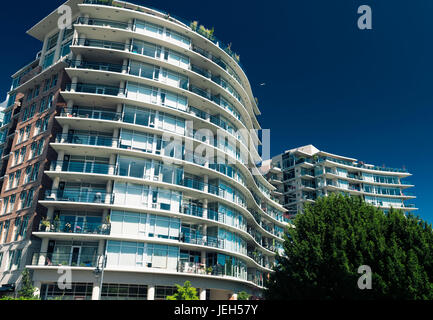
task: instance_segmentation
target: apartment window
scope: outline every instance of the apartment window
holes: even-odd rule
[[[58,75],[57,74],[53,76],[51,82],[51,88],[55,87],[57,84],[58,79]]]
[[[13,184],[14,180],[14,175],[12,172],[10,175],[9,173],[8,182],[8,190],[12,189]]]
[[[20,156],[19,163],[25,162],[24,161],[26,153],[26,151],[27,147],[23,147],[20,151]]]
[[[28,92],[27,96],[26,101],[30,101],[33,97],[33,89],[30,89]]]
[[[69,41],[62,45],[61,52],[61,57],[63,57],[69,54],[71,51],[70,47],[72,43],[72,40]]]
[[[47,79],[46,81],[45,79],[44,92],[48,91],[50,87],[49,88],[50,84],[50,79]]]
[[[13,267],[17,269],[20,269],[21,263],[22,249],[18,249],[20,250],[16,250],[15,255],[15,260],[13,264]]]
[[[32,171],[32,167],[30,166],[29,165],[26,169],[25,173],[24,184],[26,184],[30,182]]]
[[[28,118],[28,108],[25,108],[23,111],[23,116],[22,120],[23,122],[27,120]]]
[[[15,255],[15,251],[10,251],[9,254],[9,262],[7,270],[12,270],[12,268],[14,261]]]
[[[21,143],[23,141],[24,133],[24,128],[23,128],[19,130],[19,136],[18,134],[17,144]]]
[[[74,29],[72,26],[69,28],[64,29],[64,32],[62,41],[64,41],[73,35],[74,31]]]
[[[37,153],[37,142],[33,142],[31,145],[31,150],[30,159],[34,159],[32,158],[36,157]]]
[[[26,126],[25,133],[24,141],[28,140],[29,136],[30,138],[31,125],[27,125],[29,126]]]
[[[16,221],[17,228],[14,241],[18,241],[24,239],[26,235],[28,224],[29,218],[28,216],[21,219],[20,219],[18,223]]]
[[[18,210],[22,210],[24,208],[26,199],[27,191],[23,191],[20,195],[20,199],[19,203]]]
[[[59,33],[56,33],[56,34],[48,38],[46,51],[48,51],[55,47],[56,46],[58,41]]]
[[[3,252],[0,252],[0,270],[2,266],[3,256]]]
[[[15,174],[14,185],[13,183],[13,188],[17,187],[19,184],[20,179],[21,175],[21,170],[18,170]]]
[[[21,223],[21,219],[22,218],[18,217],[15,219],[14,226],[14,238],[13,236],[14,241],[17,241],[19,234],[19,230]]]
[[[34,116],[36,109],[36,104],[33,104],[30,109],[29,118],[30,119]]]
[[[9,213],[13,211],[15,203],[16,197],[16,195],[12,195],[11,197],[10,195],[10,200],[9,207],[7,212]]]
[[[14,160],[13,165],[17,165],[19,162],[19,150],[18,150],[14,152]]]
[[[40,90],[40,86],[39,85],[35,87],[34,95],[33,96],[34,98],[38,96],[39,96]]]
[[[48,129],[49,119],[50,117],[48,116],[44,118],[42,124],[42,130],[43,132],[47,130]]]
[[[49,67],[53,64],[54,60],[54,52],[55,54],[54,50],[53,52],[45,56],[44,62],[43,65],[43,69],[45,69]]]
[[[177,288],[176,287],[160,286],[156,286],[155,289],[155,297],[154,295],[155,300],[166,300],[167,296],[170,296],[176,293],[177,292]]]
[[[28,208],[32,206],[34,191],[33,189],[30,189],[27,195],[26,204],[26,208]]]
[[[2,214],[6,214],[7,212],[9,202],[9,198],[7,197],[6,196],[3,200]]]
[[[47,105],[47,109],[51,109],[53,103],[54,95],[52,94],[51,93],[48,97]]]
[[[8,238],[9,228],[10,222],[9,220],[4,223],[3,237],[0,242],[1,243],[6,243]]]
[[[40,163],[36,163],[34,166],[34,167],[32,175],[32,181],[36,181],[38,177],[39,173]]]
[[[38,145],[37,152],[37,156],[38,156],[42,155],[44,148],[43,150],[44,144],[44,140],[40,140],[39,144]]]
[[[46,110],[47,104],[47,97],[45,97],[41,99],[40,109],[40,113],[44,112]]]
[[[147,300],[147,285],[138,285],[108,284],[104,284],[102,288],[101,300]]]
[[[39,135],[41,131],[42,121],[41,119],[38,119],[35,125],[35,127],[34,131],[33,136],[35,136]]]

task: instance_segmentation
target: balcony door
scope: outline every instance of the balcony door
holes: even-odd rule
[[[81,253],[81,247],[77,247],[73,246],[71,249],[71,252],[69,264],[71,266],[79,266],[79,264]]]

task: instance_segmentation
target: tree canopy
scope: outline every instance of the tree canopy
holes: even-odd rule
[[[294,228],[290,228],[286,231],[283,256],[278,256],[275,271],[269,279],[265,293],[266,298],[282,300],[296,299],[433,299],[433,234],[431,225],[412,214],[406,215],[401,211],[391,209],[387,213],[365,202],[359,197],[347,197],[340,195],[319,198],[314,204],[307,205],[304,214],[299,214],[294,220]],[[371,267],[372,288],[361,290],[358,286],[358,279],[363,275],[358,272],[358,268],[364,265]]]
[[[167,296],[167,300],[199,300],[198,295],[197,297],[197,292],[196,288],[192,287],[190,282],[186,281],[183,286],[176,284],[177,290],[175,294],[171,296]]]

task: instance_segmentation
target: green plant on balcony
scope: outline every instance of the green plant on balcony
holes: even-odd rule
[[[213,268],[212,267],[208,267],[207,269],[206,267],[206,271],[208,275],[211,275],[213,271]]]
[[[50,227],[51,227],[51,223],[45,218],[41,221],[41,229],[44,231],[49,231]]]
[[[215,39],[214,34],[214,28],[210,29],[208,29],[202,25],[200,25],[200,26],[196,32],[197,32],[208,39],[212,41],[216,40]]]
[[[197,32],[198,26],[198,21],[193,21],[192,23],[191,21],[190,27],[193,31]]]
[[[55,232],[58,232],[60,228],[60,219],[58,215],[54,218],[53,225],[53,227]]]

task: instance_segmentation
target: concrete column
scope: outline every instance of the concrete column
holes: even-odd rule
[[[46,52],[47,45],[48,35],[44,37],[43,47],[41,53],[41,57],[39,61],[39,66],[43,66],[44,61],[44,57]]]
[[[203,176],[204,186],[204,190],[202,190],[206,193],[210,192],[209,191],[208,185],[209,179],[207,175],[205,175]]]
[[[71,88],[70,90],[72,93],[76,92],[77,85],[78,81],[78,79],[75,75],[75,77],[72,77],[71,82]]]
[[[200,295],[199,293],[200,300],[206,300],[206,289],[200,289]]]
[[[125,86],[125,82],[123,79],[121,82],[120,80],[119,91],[118,96],[123,96],[124,94]]]
[[[147,298],[147,300],[155,300],[155,286],[153,285],[148,285]]]
[[[65,153],[64,151],[59,151],[57,161],[55,170],[56,172],[60,172],[62,169],[62,162],[64,161],[64,157]]]
[[[82,61],[82,55],[80,54],[78,54],[75,59],[77,63],[77,65],[80,65]]]
[[[208,199],[204,199],[203,202],[203,217],[204,219],[208,219]]]
[[[99,300],[99,296],[101,288],[100,289],[99,278],[98,281],[94,283],[92,291],[92,300]]]
[[[127,74],[128,72],[128,59],[124,59],[123,61],[122,68],[122,74]]]
[[[118,142],[119,138],[119,129],[117,128],[115,128],[113,132],[113,137],[112,146],[113,148],[117,148],[119,146]]]
[[[58,189],[60,181],[60,178],[59,177],[55,177],[52,184],[51,193],[51,198],[56,199],[57,195],[56,193]]]
[[[69,132],[69,125],[64,125],[62,129],[62,132],[61,143],[64,143],[66,140],[67,135]]]
[[[112,182],[111,180],[107,182],[106,189],[106,194],[105,203],[111,203],[112,189]]]
[[[53,220],[54,211],[54,207],[49,207],[47,211],[47,219],[51,221],[52,220]]]
[[[55,63],[59,60],[63,37],[65,29],[62,29],[59,31],[57,43],[55,50],[54,57],[54,63]]]
[[[72,113],[72,110],[74,105],[74,101],[72,100],[68,100],[67,103],[66,110],[68,113]]]
[[[38,264],[40,266],[44,266],[46,261],[46,256],[48,248],[48,244],[49,240],[46,238],[42,239],[42,240],[40,252]]]
[[[129,39],[128,38],[125,42],[125,51],[129,51],[128,52],[130,51],[131,40]]]
[[[115,173],[116,157],[116,155],[112,154],[111,156],[110,154],[109,165],[109,175],[114,175]]]

